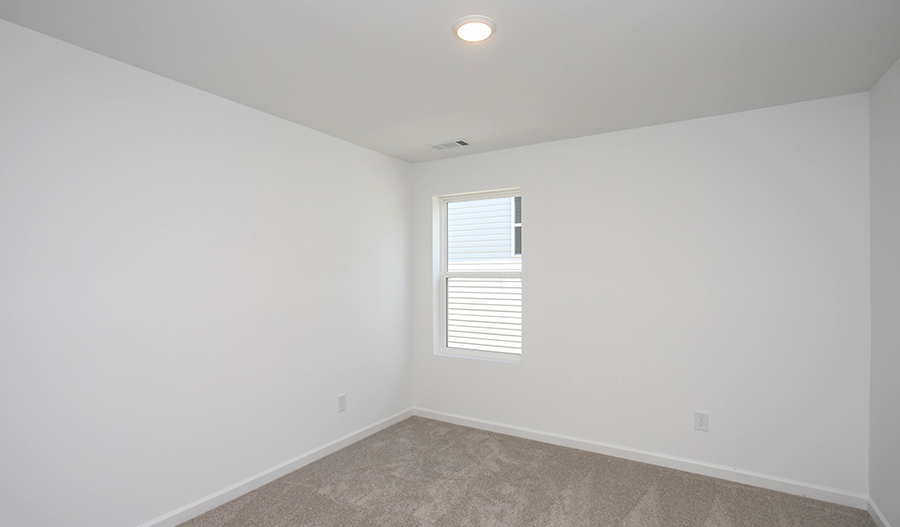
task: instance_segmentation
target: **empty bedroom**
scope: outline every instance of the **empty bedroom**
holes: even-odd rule
[[[897,0],[476,1],[287,2],[282,0],[0,0],[0,525],[14,527],[579,527],[900,527],[900,19]]]

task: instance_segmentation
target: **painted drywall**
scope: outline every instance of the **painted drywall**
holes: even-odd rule
[[[0,21],[0,524],[21,527],[57,525],[137,526],[411,406],[409,346],[409,275],[411,236],[409,164],[393,159]],[[337,414],[337,394],[347,393],[348,411]]]
[[[867,491],[870,296],[868,146],[868,93],[846,96],[414,165],[413,224],[414,401],[420,408],[736,468],[864,496]],[[520,365],[433,355],[436,271],[433,256],[433,196],[521,186],[523,209],[523,357]],[[694,431],[694,410],[710,412],[710,432]]]
[[[871,124],[871,184],[872,326],[870,456],[870,496],[892,526],[900,526],[900,408],[900,62],[897,62],[870,91]]]

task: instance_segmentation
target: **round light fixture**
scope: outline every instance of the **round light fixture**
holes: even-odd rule
[[[472,15],[463,17],[456,21],[453,27],[454,33],[463,40],[469,42],[479,42],[484,40],[491,36],[495,29],[495,24],[493,20],[488,17],[479,15]]]

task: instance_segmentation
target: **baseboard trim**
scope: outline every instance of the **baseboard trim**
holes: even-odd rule
[[[867,503],[867,510],[870,516],[878,527],[891,527],[891,525],[871,498],[868,498]]]
[[[413,407],[414,415],[451,423],[577,449],[593,452],[693,473],[811,498],[865,510],[870,506],[877,510],[872,502],[864,495],[764,474],[678,457],[569,436],[441,412],[418,407]],[[886,524],[879,527],[891,527]]]
[[[410,408],[316,448],[228,487],[143,524],[137,527],[174,527],[243,495],[283,476],[399,422],[413,415],[413,409]]]

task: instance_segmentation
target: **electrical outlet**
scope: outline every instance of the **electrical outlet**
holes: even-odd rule
[[[704,431],[709,431],[709,413],[707,412],[695,411],[695,430]]]
[[[346,394],[340,394],[338,397],[338,412],[342,412],[346,410]]]

